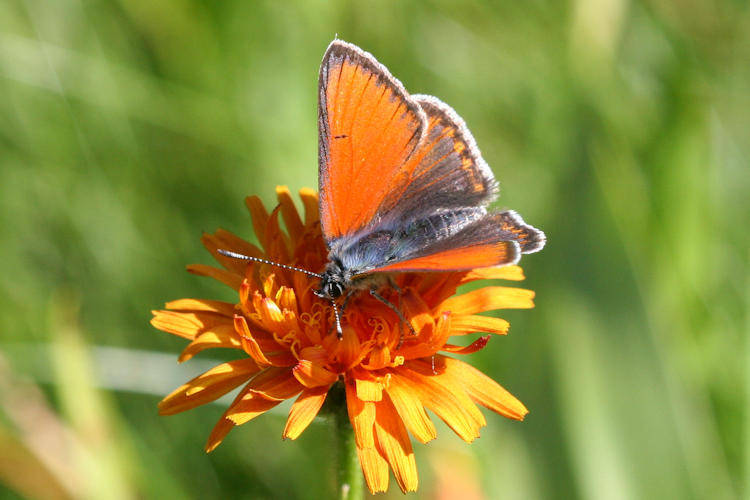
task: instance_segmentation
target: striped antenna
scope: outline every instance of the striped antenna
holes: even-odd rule
[[[322,279],[323,275],[303,269],[274,262],[266,259],[249,256],[230,251],[228,250],[218,249],[217,252],[225,256],[238,259],[262,263],[286,269],[303,273],[317,278]],[[335,328],[340,341],[343,337],[343,330],[342,332],[340,313],[336,303],[333,299],[328,298],[332,306],[335,320]],[[320,296],[317,292],[315,294]]]
[[[278,263],[264,259],[245,255],[230,251],[221,249],[218,249],[217,252],[223,255],[233,258],[262,263],[290,270],[299,272],[322,279],[323,275],[299,268]]]

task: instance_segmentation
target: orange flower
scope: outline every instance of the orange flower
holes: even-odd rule
[[[167,310],[154,311],[154,327],[191,340],[178,359],[183,362],[206,348],[234,348],[245,352],[243,358],[219,365],[179,387],[158,404],[161,415],[175,414],[214,400],[243,384],[244,386],[211,432],[205,449],[210,452],[217,447],[232,428],[253,419],[287,399],[295,398],[282,437],[296,439],[318,414],[333,384],[343,384],[360,462],[368,487],[373,493],[387,490],[390,466],[402,491],[415,491],[419,482],[409,434],[424,444],[436,437],[436,430],[425,409],[431,410],[468,443],[474,440],[486,422],[476,403],[509,418],[522,420],[527,411],[523,404],[490,378],[464,362],[440,353],[467,355],[485,347],[489,334],[464,347],[448,343],[449,337],[483,332],[506,335],[509,325],[505,320],[476,314],[501,308],[533,308],[533,291],[492,285],[454,297],[458,285],[481,279],[523,280],[522,270],[518,266],[478,269],[467,272],[403,273],[393,275],[400,292],[388,288],[381,293],[399,307],[417,334],[404,326],[395,312],[366,292],[353,297],[343,314],[343,336],[340,340],[332,327],[333,315],[330,303],[313,295],[318,282],[305,274],[264,264],[254,264],[220,255],[217,250],[224,249],[318,272],[324,269],[327,253],[318,218],[317,193],[306,188],[299,192],[306,212],[302,221],[287,188],[277,188],[279,205],[269,214],[256,196],[246,200],[261,249],[224,230],[202,237],[202,242],[225,269],[201,265],[188,266],[189,272],[214,278],[239,291],[238,303],[183,298],[166,304]],[[281,231],[280,217],[287,231]]]

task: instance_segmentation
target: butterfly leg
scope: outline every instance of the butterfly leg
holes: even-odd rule
[[[391,276],[388,276],[388,280],[389,286],[395,290],[400,298],[402,294],[402,290],[401,289],[396,282]]]
[[[349,291],[345,297],[344,301],[341,307],[340,313],[342,318],[347,307],[350,300],[355,293],[355,291]]]
[[[335,325],[332,325],[328,333],[330,334],[335,327],[339,340],[343,339],[343,333],[341,325],[341,317],[343,317],[345,311],[351,298],[354,294],[353,292],[349,292],[346,296],[340,310],[335,301],[331,299],[331,302],[333,309],[335,321]]]
[[[401,322],[406,324],[409,328],[414,336],[418,335],[417,334],[410,322],[408,322],[401,311],[396,306],[379,294],[375,288],[370,289],[370,293],[372,296],[395,312],[401,321]]]
[[[335,322],[335,328],[340,341],[343,337],[343,333],[341,325],[340,314],[338,307],[335,301],[331,300],[331,303],[333,310]]]
[[[395,290],[398,295],[398,302],[399,312],[401,309],[401,294],[402,296],[401,288],[395,281],[392,276],[388,276],[388,285]],[[417,336],[417,333],[411,323],[404,319],[403,315],[399,314],[399,318],[408,325],[412,335]],[[398,341],[398,345],[396,346],[396,350],[399,350],[404,343],[404,337],[402,334],[401,337]]]
[[[389,286],[394,289],[397,293],[399,298],[399,312],[400,310],[400,303],[402,295],[402,290],[391,276],[388,277]],[[417,334],[410,322],[406,321],[403,315],[399,314],[399,316],[407,325],[411,331],[412,335],[417,336]],[[403,343],[403,337],[402,337],[397,348],[400,348]]]

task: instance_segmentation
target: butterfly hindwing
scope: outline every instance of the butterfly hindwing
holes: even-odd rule
[[[519,215],[512,211],[487,213],[483,206],[436,213],[393,232],[380,231],[372,233],[350,245],[341,255],[347,268],[358,274],[369,274],[375,272],[414,271],[456,271],[514,264],[520,259],[521,254],[536,252],[544,246],[546,239],[543,232],[525,223]]]
[[[505,231],[500,223],[501,214],[489,214],[483,213],[474,215],[472,220],[456,226],[442,237],[435,238],[428,230],[420,234],[416,231],[422,226],[418,224],[414,235],[408,234],[395,238],[392,246],[393,250],[384,264],[376,267],[368,272],[419,271],[458,271],[476,268],[515,264],[519,260],[521,253],[519,244],[513,237],[512,233]],[[463,218],[468,215],[458,215]]]
[[[519,214],[514,211],[510,210],[498,214],[501,227],[504,231],[512,235],[512,238],[519,243],[521,250],[524,254],[537,252],[543,248],[546,242],[546,236],[542,231],[530,225],[526,224]]]

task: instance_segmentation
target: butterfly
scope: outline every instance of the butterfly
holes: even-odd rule
[[[320,66],[318,103],[320,220],[323,236],[329,250],[327,266],[322,274],[221,250],[224,255],[266,263],[303,272],[320,280],[316,295],[332,302],[338,336],[342,335],[337,299],[345,295],[345,301],[358,292],[369,289],[371,294],[391,307],[404,320],[398,309],[378,294],[378,289],[388,282],[388,275],[396,272],[463,271],[478,268],[516,264],[523,254],[539,251],[546,242],[545,233],[527,224],[515,211],[494,211],[487,207],[498,195],[498,185],[464,122],[452,108],[433,96],[409,94],[401,83],[369,53],[350,43],[337,39],[328,46]]]

